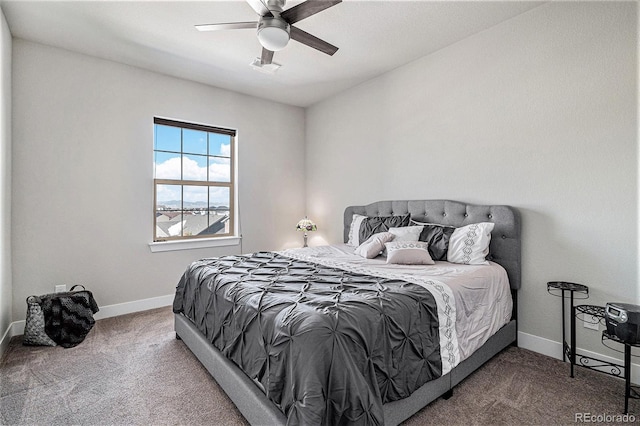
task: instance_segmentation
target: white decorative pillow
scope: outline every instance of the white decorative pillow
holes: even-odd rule
[[[447,261],[454,263],[480,265],[487,265],[486,257],[489,253],[489,246],[491,239],[491,232],[496,224],[484,222],[468,225],[460,228],[456,228],[451,235],[447,254]]]
[[[360,256],[365,258],[370,259],[374,258],[381,254],[382,251],[385,247],[385,243],[392,241],[396,236],[389,232],[382,232],[373,235],[363,243],[355,249],[354,253]]]
[[[389,232],[395,235],[394,242],[399,241],[418,241],[421,233],[424,227],[422,226],[407,226],[405,227],[393,228],[389,228]]]
[[[357,214],[353,214],[349,232],[349,235],[347,244],[352,246],[356,246],[356,247],[360,245],[359,236],[360,225],[365,218],[366,220],[366,216]]]
[[[424,242],[414,241],[393,241],[385,244],[387,255],[387,264],[423,265],[433,265],[435,263],[430,256],[428,250],[428,244]]]

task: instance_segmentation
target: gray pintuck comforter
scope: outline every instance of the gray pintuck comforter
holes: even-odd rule
[[[286,415],[290,425],[383,424],[382,404],[406,397],[423,384],[442,375],[436,302],[430,292],[421,286],[398,280],[362,275],[287,257],[277,253],[260,252],[250,255],[203,259],[190,265],[177,285],[173,310],[190,318],[213,345],[242,369]]]

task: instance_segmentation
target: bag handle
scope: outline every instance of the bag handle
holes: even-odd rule
[[[39,304],[41,302],[41,298],[38,296],[32,295],[28,297],[27,297],[26,301],[27,303],[34,302]],[[85,285],[77,284],[73,286],[72,286],[69,291],[75,291],[73,290],[77,287],[82,287],[82,290],[86,290],[87,289],[83,286]],[[54,295],[56,294],[54,293],[53,293]]]

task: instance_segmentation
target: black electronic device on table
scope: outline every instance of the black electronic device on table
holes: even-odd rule
[[[607,333],[615,336],[623,342],[634,345],[640,343],[640,306],[632,304],[615,302],[606,303],[605,314]]]

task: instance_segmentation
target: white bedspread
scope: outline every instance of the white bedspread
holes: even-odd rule
[[[512,299],[507,274],[503,267],[490,261],[488,265],[463,265],[440,261],[433,265],[386,265],[386,258],[366,259],[354,254],[354,247],[344,244],[334,245],[285,250],[282,254],[290,254],[296,257],[307,257],[311,260],[324,260],[337,263],[346,262],[355,266],[360,266],[385,275],[389,273],[414,276],[421,280],[432,280],[445,284],[453,294],[455,302],[455,328],[459,357],[455,364],[465,359],[481,346],[496,332],[510,320],[512,308]]]

